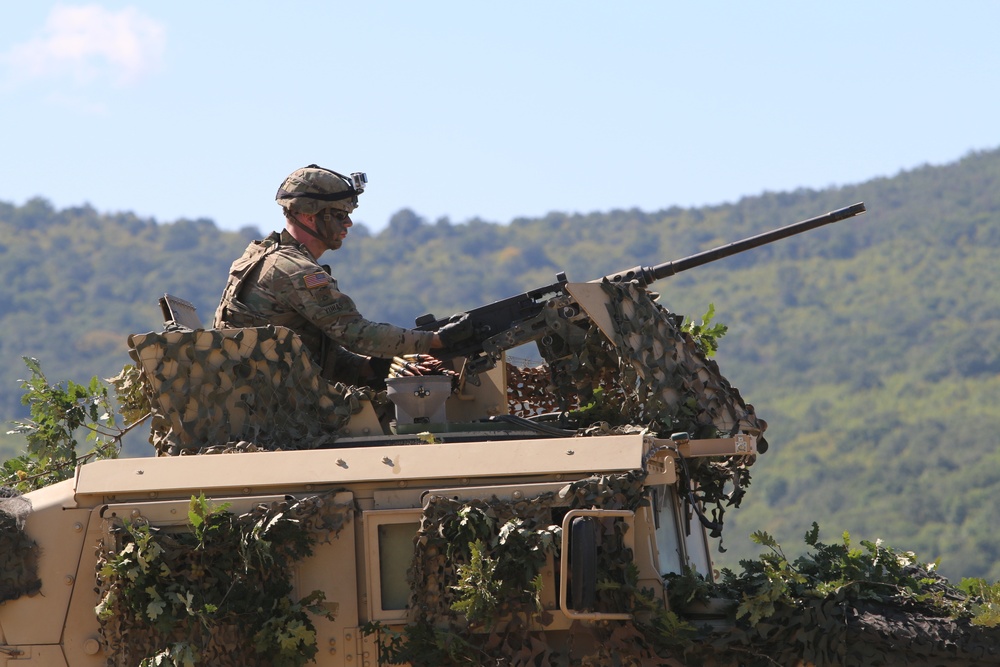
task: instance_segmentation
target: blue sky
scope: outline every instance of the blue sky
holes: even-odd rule
[[[567,2],[177,2],[7,3],[0,10],[0,109],[2,114],[0,200],[16,204],[41,195],[60,208],[88,203],[102,212],[130,211],[168,223],[179,218],[209,218],[225,229],[255,226],[265,232],[281,223],[273,195],[286,173],[312,162],[343,172],[366,170],[371,182],[355,218],[376,231],[399,209],[408,208],[431,221],[447,216],[455,224],[475,217],[502,223],[555,211],[585,212],[637,207],[644,210],[726,203],[764,192],[855,183],[927,164],[951,163],[971,151],[1000,147],[1000,49],[997,45],[1000,2]]]

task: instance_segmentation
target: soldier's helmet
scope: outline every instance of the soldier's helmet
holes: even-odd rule
[[[307,214],[315,214],[322,210],[331,208],[351,213],[358,205],[358,195],[363,192],[367,179],[365,173],[357,172],[347,176],[312,164],[306,167],[295,170],[284,180],[275,197],[277,203],[288,211]]]

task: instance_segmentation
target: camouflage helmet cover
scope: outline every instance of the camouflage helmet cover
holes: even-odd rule
[[[350,213],[358,206],[358,195],[364,190],[355,188],[350,178],[336,172],[312,164],[306,167],[295,170],[283,182],[276,194],[276,202],[285,209],[296,213],[315,214],[324,209],[332,208]]]

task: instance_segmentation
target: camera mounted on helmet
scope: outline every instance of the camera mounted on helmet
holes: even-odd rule
[[[367,173],[363,172],[354,172],[349,175],[354,188],[359,194],[363,192],[368,183]]]

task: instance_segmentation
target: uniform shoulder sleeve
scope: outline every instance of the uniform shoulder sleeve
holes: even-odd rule
[[[310,257],[282,249],[268,267],[274,296],[295,310],[337,343],[355,353],[388,357],[400,354],[429,352],[434,333],[407,329],[390,324],[372,322],[362,317],[352,299],[340,291],[335,280]]]

